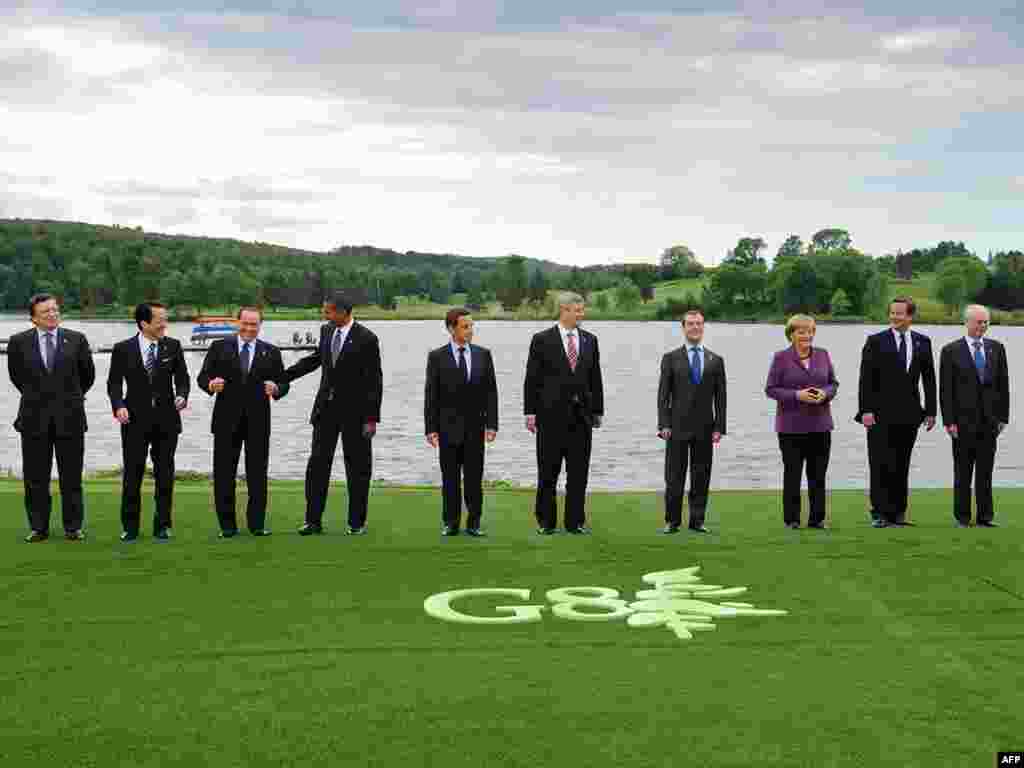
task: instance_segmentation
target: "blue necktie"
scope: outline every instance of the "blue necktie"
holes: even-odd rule
[[[56,351],[53,332],[46,332],[46,371],[52,373],[54,366]]]
[[[250,362],[250,343],[246,341],[243,345],[242,352],[240,358],[243,382],[247,377],[249,372]]]
[[[469,375],[467,363],[465,356],[465,347],[459,347],[459,362],[458,364],[460,372],[464,381],[469,382]]]
[[[903,370],[907,371],[907,356],[905,332],[900,332],[900,339],[898,347],[898,354]]]
[[[698,385],[701,381],[702,377],[702,368],[701,357],[699,353],[699,347],[694,347],[692,350],[692,355],[690,368],[691,380],[694,385]]]
[[[150,344],[148,351],[147,358],[145,362],[145,369],[148,376],[152,378],[154,369],[156,364],[156,344]]]
[[[975,341],[973,345],[974,347],[974,363],[976,367],[979,379],[983,384],[986,380],[986,362],[982,352],[982,343],[979,341]]]

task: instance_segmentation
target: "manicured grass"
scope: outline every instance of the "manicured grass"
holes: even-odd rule
[[[1019,749],[1024,728],[1019,678],[1024,656],[1024,528],[1017,518],[1024,490],[997,491],[998,530],[952,528],[950,491],[915,491],[912,528],[875,530],[867,526],[863,493],[834,493],[831,531],[784,530],[777,492],[717,492],[712,498],[709,535],[657,536],[662,511],[656,494],[595,494],[589,503],[593,537],[535,536],[530,491],[489,492],[484,504],[489,539],[439,538],[439,493],[433,489],[372,489],[368,536],[344,537],[344,488],[332,490],[324,537],[297,537],[304,506],[301,482],[272,485],[271,538],[217,539],[209,483],[178,483],[174,541],[118,543],[119,484],[94,480],[87,485],[88,541],[25,544],[20,482],[0,484],[0,556],[5,567],[0,639],[5,717],[0,725],[0,754],[10,766],[567,766],[990,766],[997,749]],[[752,587],[741,600],[791,612],[785,617],[719,619],[717,629],[685,643],[663,628],[633,629],[622,623],[575,623],[548,616],[540,623],[502,627],[448,625],[424,615],[423,598],[448,589],[489,586],[530,588],[537,603],[549,588],[580,585],[613,587],[631,599],[644,573],[699,564],[706,583]],[[480,613],[518,601],[506,598],[472,604]]]

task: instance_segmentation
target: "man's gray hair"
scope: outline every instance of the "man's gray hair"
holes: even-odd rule
[[[578,293],[567,291],[565,291],[558,294],[558,306],[560,307],[578,304],[584,304],[585,302],[583,297]]]
[[[978,304],[970,304],[965,307],[963,313],[963,321],[967,322],[971,314],[975,312],[984,312],[991,320],[991,314],[989,310],[986,306]]]

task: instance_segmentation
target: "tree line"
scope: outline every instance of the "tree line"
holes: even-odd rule
[[[682,303],[703,305],[709,317],[727,317],[804,311],[868,317],[885,305],[890,280],[934,272],[935,297],[952,308],[974,300],[1007,310],[1024,306],[1024,254],[1016,250],[990,255],[987,265],[960,243],[948,243],[875,258],[854,249],[849,231],[837,228],[821,229],[806,242],[791,234],[768,264],[762,237],[741,237],[717,268],[706,269],[689,247],[677,244],[667,248],[651,263],[572,267],[516,255],[494,258],[396,251],[368,246],[343,246],[323,254],[259,242],[145,233],[141,229],[52,221],[0,220],[0,309],[23,309],[32,293],[45,291],[58,295],[66,306],[89,313],[110,305],[127,306],[147,298],[196,309],[249,304],[292,307],[315,306],[340,286],[351,292],[354,302],[394,308],[401,297],[420,297],[444,305],[457,294],[460,301],[475,306],[497,301],[508,311],[544,305],[551,290],[571,290],[594,299],[597,309],[629,311],[655,298],[655,285],[669,280],[704,277],[686,298],[659,305],[659,315],[672,316]]]

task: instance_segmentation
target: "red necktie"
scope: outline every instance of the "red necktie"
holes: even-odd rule
[[[570,332],[568,335],[568,350],[567,355],[569,364],[572,371],[574,372],[578,361],[578,354],[575,339],[575,334]]]

